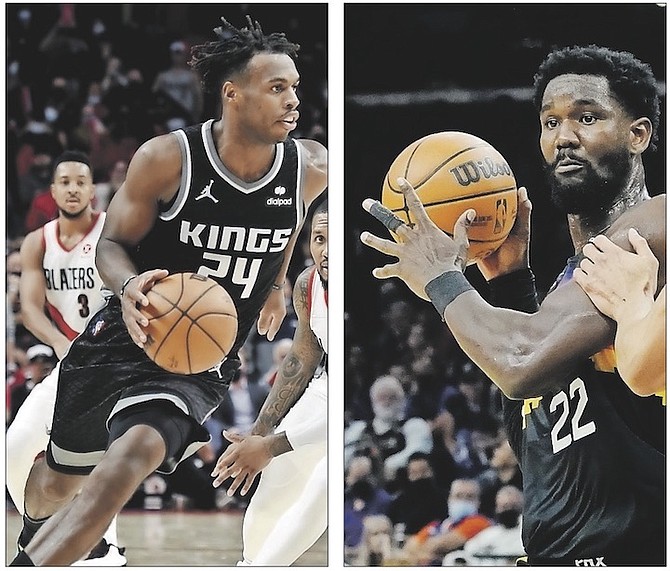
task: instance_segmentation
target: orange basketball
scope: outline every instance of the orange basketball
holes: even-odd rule
[[[147,338],[144,348],[147,355],[158,365],[168,371],[181,374],[194,374],[210,369],[224,359],[232,347],[237,335],[237,312],[234,302],[226,290],[210,278],[194,273],[177,273],[160,280],[147,294],[150,304],[140,310],[149,320],[149,325],[144,328]]]
[[[396,179],[403,176],[414,187],[429,216],[437,226],[453,237],[454,223],[465,210],[472,208],[476,210],[477,216],[470,226],[468,234],[470,242],[468,257],[469,262],[485,257],[497,249],[505,240],[512,228],[517,215],[517,184],[511,169],[500,153],[487,142],[473,135],[456,131],[434,133],[415,141],[402,151],[391,165],[383,183],[381,202],[405,222],[412,221]]]

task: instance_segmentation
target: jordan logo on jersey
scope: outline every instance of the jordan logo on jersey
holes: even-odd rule
[[[204,198],[210,198],[214,203],[218,203],[220,199],[218,199],[211,194],[211,188],[215,180],[210,179],[209,184],[206,185],[200,193],[195,199],[196,201],[200,200]]]

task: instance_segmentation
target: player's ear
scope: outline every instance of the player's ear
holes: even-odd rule
[[[226,81],[222,86],[221,91],[222,100],[224,103],[229,102],[234,102],[237,97],[237,89],[234,83],[230,81]]]
[[[629,131],[629,144],[631,152],[635,154],[640,154],[646,150],[650,143],[653,130],[651,121],[645,117],[641,117],[631,123]]]

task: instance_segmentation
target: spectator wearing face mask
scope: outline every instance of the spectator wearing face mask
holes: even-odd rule
[[[417,452],[410,456],[407,466],[407,478],[399,493],[392,502],[388,514],[394,525],[400,524],[404,526],[405,534],[412,535],[420,531],[423,527],[432,522],[440,523],[447,516],[447,500],[441,489],[436,484],[433,470],[428,454]]]
[[[517,487],[510,485],[501,487],[496,495],[495,502],[495,525],[487,528],[465,543],[462,551],[449,553],[443,561],[443,565],[455,565],[461,557],[468,566],[513,566],[517,558],[525,555],[521,537],[521,515],[523,508],[523,494]]]
[[[429,524],[408,540],[405,549],[405,554],[410,565],[440,565],[445,555],[462,548],[466,542],[493,524],[491,520],[479,513],[480,489],[478,482],[473,479],[457,479],[452,482],[448,499],[448,518],[442,522]]]
[[[359,420],[352,422],[345,432],[344,438],[345,448],[345,464],[354,455],[366,455],[372,459],[374,473],[389,489],[393,489],[398,469],[407,465],[410,456],[416,452],[430,453],[432,449],[432,439],[430,426],[426,420],[416,417],[406,419],[406,395],[401,383],[397,378],[387,375],[375,380],[370,389],[370,399],[374,417],[368,421]]]

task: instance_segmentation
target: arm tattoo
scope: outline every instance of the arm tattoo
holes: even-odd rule
[[[307,371],[304,365],[296,355],[289,353],[281,365],[274,385],[263,406],[256,423],[257,427],[267,433],[279,422],[300,395],[311,379],[313,372],[311,368]]]
[[[322,350],[314,340],[309,325],[309,316],[307,312],[308,281],[304,273],[297,281],[294,293],[294,303],[299,319],[299,323],[291,350],[280,366],[277,377],[252,429],[252,433],[264,435],[270,432],[279,422],[300,396],[310,381],[322,356]]]

